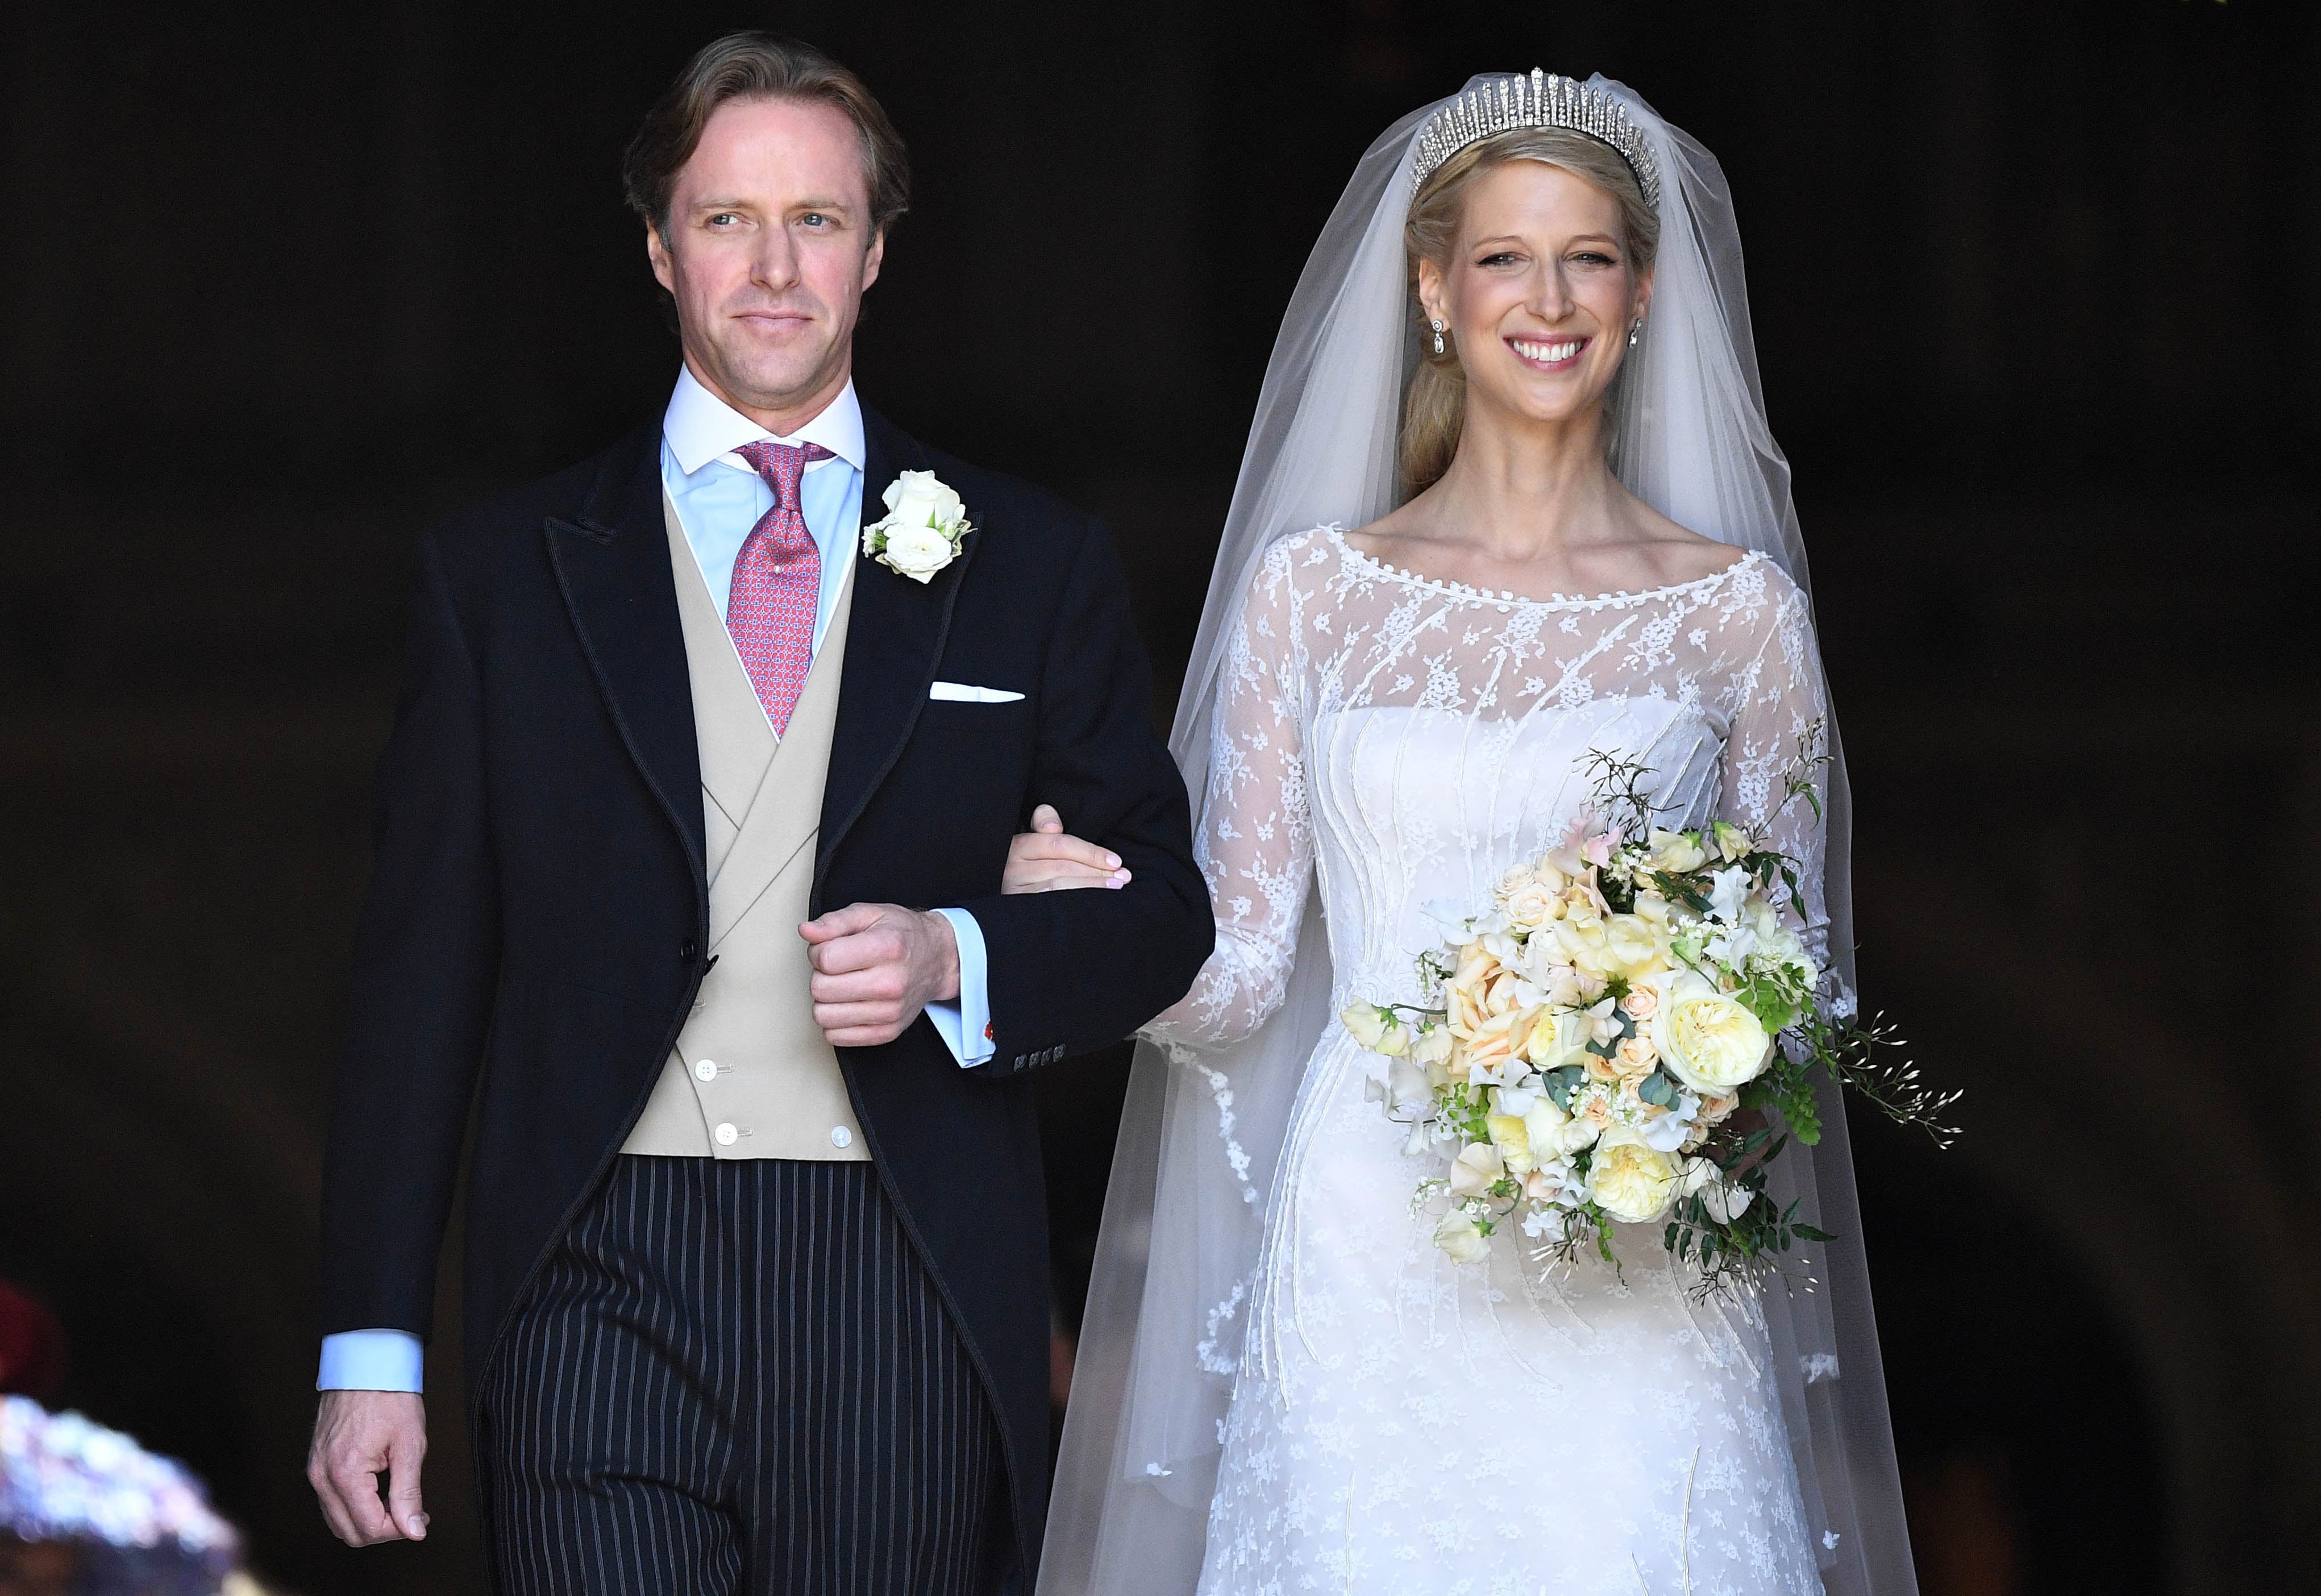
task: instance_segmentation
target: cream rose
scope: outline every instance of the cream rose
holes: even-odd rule
[[[1525,1118],[1516,1116],[1499,1114],[1487,1117],[1487,1125],[1491,1142],[1506,1172],[1519,1177],[1527,1174],[1536,1166],[1537,1161],[1530,1145]]]
[[[1535,1160],[1567,1158],[1595,1142],[1598,1126],[1584,1118],[1574,1118],[1543,1093],[1529,1108],[1524,1117],[1526,1142]]]
[[[1606,973],[1634,978],[1666,965],[1658,928],[1649,920],[1636,914],[1614,914],[1605,921],[1604,964]]]
[[[1604,953],[1606,938],[1600,919],[1591,915],[1583,917],[1575,914],[1549,926],[1556,939],[1561,962],[1588,975],[1602,979],[1615,972],[1606,967]]]
[[[1639,1077],[1650,1072],[1658,1060],[1658,1053],[1651,1040],[1642,1035],[1625,1039],[1616,1049],[1613,1062],[1616,1072],[1625,1076]]]
[[[1678,1170],[1669,1155],[1651,1148],[1631,1132],[1613,1131],[1598,1141],[1588,1178],[1597,1202],[1611,1218],[1623,1223],[1647,1223],[1662,1218],[1677,1193]]]
[[[1652,1018],[1661,1005],[1658,990],[1649,984],[1639,984],[1633,987],[1620,1000],[1620,1006],[1633,1019],[1640,1024]]]
[[[1563,911],[1560,893],[1535,880],[1527,882],[1502,900],[1502,911],[1511,926],[1528,933],[1555,918]]]
[[[1679,970],[1655,982],[1661,988],[1661,1008],[1652,1026],[1654,1042],[1670,1073],[1706,1099],[1725,1096],[1762,1072],[1769,1061],[1771,1040],[1753,1013],[1694,971]]]
[[[1525,1048],[1525,1057],[1535,1067],[1544,1072],[1577,1062],[1587,1039],[1582,1031],[1583,1017],[1568,1011],[1545,1013],[1532,1028]]]

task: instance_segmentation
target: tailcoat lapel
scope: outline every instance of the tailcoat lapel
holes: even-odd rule
[[[833,855],[898,756],[923,708],[940,662],[960,585],[985,532],[979,529],[967,538],[958,558],[923,585],[878,564],[855,543],[854,594],[837,717],[825,786],[815,886],[815,910],[820,912],[822,884]],[[885,513],[884,491],[905,469],[927,469],[930,463],[917,442],[865,406],[866,462],[862,500],[865,524]]]
[[[698,886],[706,881],[698,748],[686,652],[664,517],[659,460],[660,424],[658,416],[614,446],[573,519],[549,518],[544,524],[548,552],[572,622],[621,735],[651,789],[685,841]]]

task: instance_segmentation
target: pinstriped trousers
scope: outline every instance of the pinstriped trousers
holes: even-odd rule
[[[966,1350],[869,1163],[622,1157],[519,1305],[480,1392],[478,1440],[497,1585],[505,1596],[966,1596],[998,1588],[997,1564],[1010,1539],[998,1432]]]

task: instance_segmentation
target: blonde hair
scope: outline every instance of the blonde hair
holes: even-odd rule
[[[1467,378],[1455,345],[1436,355],[1417,293],[1418,263],[1427,260],[1447,274],[1458,240],[1467,193],[1482,175],[1513,160],[1526,160],[1559,167],[1610,195],[1618,202],[1633,272],[1648,272],[1655,258],[1660,225],[1633,170],[1616,150],[1590,136],[1564,129],[1517,129],[1467,146],[1436,169],[1413,200],[1405,229],[1411,308],[1422,325],[1421,357],[1406,391],[1398,454],[1406,495],[1415,495],[1439,479],[1452,462],[1463,428]]]

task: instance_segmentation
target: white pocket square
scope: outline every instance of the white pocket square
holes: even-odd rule
[[[1024,698],[1024,693],[978,686],[938,680],[932,684],[929,696],[930,700],[995,704],[1019,701]]]

